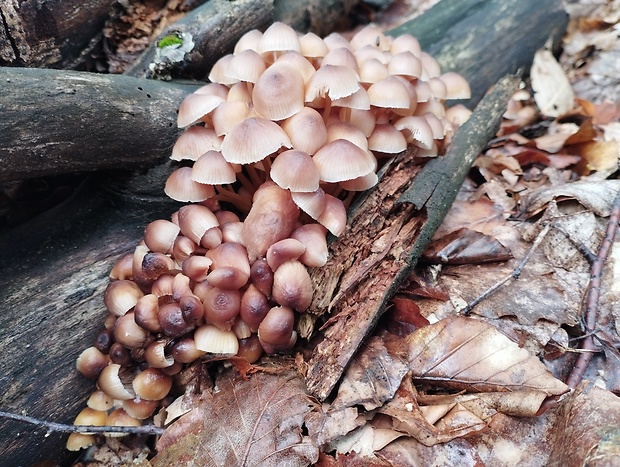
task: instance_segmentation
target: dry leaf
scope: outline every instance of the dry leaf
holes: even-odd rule
[[[597,215],[603,217],[608,217],[610,213],[613,201],[620,189],[620,180],[600,180],[594,181],[588,180],[584,180],[553,187],[543,187],[539,189],[533,190],[524,197],[521,202],[520,211],[530,217],[535,215],[545,209],[548,203],[554,199],[558,201],[565,199],[574,199],[593,212]]]
[[[534,91],[534,98],[542,114],[551,117],[558,117],[573,108],[574,104],[574,94],[570,83],[563,69],[553,56],[549,50],[538,50],[535,55],[533,63],[530,71],[532,87]]]
[[[440,238],[448,233],[459,229],[465,227],[484,233],[492,235],[493,230],[499,225],[505,224],[505,216],[503,208],[490,200],[485,198],[481,198],[475,202],[460,200],[455,200],[440,226],[435,234],[434,239]]]
[[[212,394],[204,393],[200,404],[168,428],[157,444],[158,454],[152,461],[153,467],[184,466],[196,465],[220,467],[233,465],[256,466],[307,466],[317,461],[319,448],[309,437],[301,435],[305,415],[315,408],[315,404],[307,395],[303,381],[294,370],[283,369],[279,374],[258,373],[245,380],[234,371],[229,371],[217,379],[217,391]]]
[[[494,238],[471,229],[462,228],[433,241],[427,248],[422,257],[424,261],[433,263],[450,264],[473,264],[489,262],[503,261],[512,258],[511,252]]]
[[[324,404],[322,410],[314,411],[307,416],[306,423],[309,435],[315,440],[317,445],[324,446],[345,435],[366,423],[366,419],[358,413],[356,408],[350,407],[339,410],[330,410],[330,404]]]
[[[337,395],[333,403],[333,408],[338,409],[355,405],[363,405],[366,410],[375,409],[393,397],[407,371],[407,365],[403,362],[388,353],[381,339],[377,337],[371,337],[354,356],[350,363],[339,387]]]
[[[415,380],[448,387],[455,387],[472,391],[505,391],[528,390],[540,391],[547,395],[560,395],[568,390],[566,385],[552,376],[542,363],[534,356],[510,340],[494,327],[480,320],[458,316],[453,316],[418,330],[407,338],[409,364]]]

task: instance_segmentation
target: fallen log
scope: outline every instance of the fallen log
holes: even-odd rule
[[[118,257],[134,248],[146,224],[151,220],[168,217],[174,206],[147,202],[150,198],[139,193],[140,204],[133,202],[137,189],[131,185],[138,177],[118,183],[127,195],[121,198],[109,195],[93,176],[73,198],[29,223],[14,229],[0,238],[1,269],[4,274],[3,286],[0,291],[0,351],[3,356],[3,373],[0,377],[0,405],[1,409],[69,424],[83,406],[92,384],[77,373],[74,367],[76,356],[90,344],[102,326],[106,314],[102,298],[109,270]],[[28,465],[41,461],[60,462],[68,459],[63,449],[65,437],[61,435],[26,432],[24,426],[0,419],[0,458],[8,465]],[[530,12],[521,19],[523,27],[541,28],[535,20],[540,15],[539,5],[529,0]],[[392,218],[394,225],[400,224],[420,234],[421,225]],[[533,56],[534,50],[522,51],[516,45],[511,51],[501,51],[509,58],[511,53]],[[395,213],[411,210],[412,202],[393,207]],[[506,74],[514,71],[514,61],[504,61]],[[493,43],[499,31],[488,30],[488,42]],[[77,112],[71,125],[78,125],[83,115]],[[156,186],[157,172],[146,185]],[[487,8],[494,5],[500,0],[486,0]],[[495,82],[484,76],[487,89]],[[556,18],[556,24],[565,23],[566,17]],[[175,142],[172,136],[165,144],[169,147]],[[46,157],[57,157],[58,153],[50,151]],[[0,99],[5,98],[4,86],[0,92]],[[129,147],[136,139],[123,142]],[[559,0],[552,3],[554,7],[560,4]],[[457,61],[454,70],[460,71]],[[119,157],[127,152],[120,150]],[[108,146],[99,149],[103,153]]]

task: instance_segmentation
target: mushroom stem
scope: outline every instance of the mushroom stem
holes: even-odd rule
[[[247,213],[250,209],[252,204],[251,199],[247,197],[240,193],[236,193],[229,185],[222,185],[220,186],[216,186],[216,194],[213,198],[219,201],[231,203],[241,211]]]
[[[325,106],[323,114],[323,119],[326,125],[328,121],[331,111],[332,104],[331,99],[328,94],[325,94]]]

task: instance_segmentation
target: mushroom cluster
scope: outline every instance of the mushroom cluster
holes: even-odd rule
[[[368,189],[377,182],[376,170],[383,159],[416,145],[418,156],[436,157],[463,114],[445,109],[444,100],[469,97],[466,80],[453,73],[440,74],[436,60],[421,51],[416,39],[408,35],[392,38],[368,25],[349,40],[336,33],[322,39],[311,33],[301,36],[283,23],[275,23],[264,32],[250,31],[237,43],[234,53],[219,60],[208,75],[211,82],[185,98],[179,109],[178,126],[187,128],[174,145],[171,158],[182,163],[166,182],[165,192],[176,201],[189,202],[168,218],[149,223],[137,248],[114,264],[104,299],[109,314],[104,328],[77,360],[78,371],[97,382],[97,388],[74,424],[107,425],[139,425],[153,414],[172,389],[173,379],[187,364],[202,358],[242,358],[253,364],[263,355],[289,351],[296,343],[296,315],[310,307],[314,290],[308,269],[325,265],[328,255],[326,232],[339,236],[346,227],[346,204],[354,192]],[[71,434],[67,447],[75,451],[95,442],[91,434]]]

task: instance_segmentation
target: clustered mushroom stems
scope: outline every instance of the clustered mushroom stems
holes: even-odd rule
[[[97,381],[97,388],[74,423],[95,426],[139,426],[173,398],[174,377],[195,360],[242,358],[253,364],[264,354],[288,353],[297,341],[296,322],[312,301],[313,290],[308,268],[323,267],[328,260],[327,234],[340,235],[346,228],[346,206],[355,194],[377,184],[376,170],[382,162],[414,145],[418,158],[437,157],[469,112],[463,106],[444,107],[445,100],[470,97],[467,82],[454,72],[441,74],[437,63],[410,34],[392,38],[369,25],[348,39],[336,32],[322,39],[312,33],[301,35],[283,23],[275,23],[264,32],[253,30],[241,37],[232,54],[222,57],[209,72],[210,83],[185,97],[179,108],[177,125],[185,130],[173,147],[171,158],[182,165],[171,174],[165,185],[166,195],[185,204],[169,218],[150,222],[134,252],[123,256],[113,267],[103,301],[110,312],[92,346],[83,351],[75,364],[83,375]],[[79,450],[95,443],[94,434],[71,433],[67,449]]]

